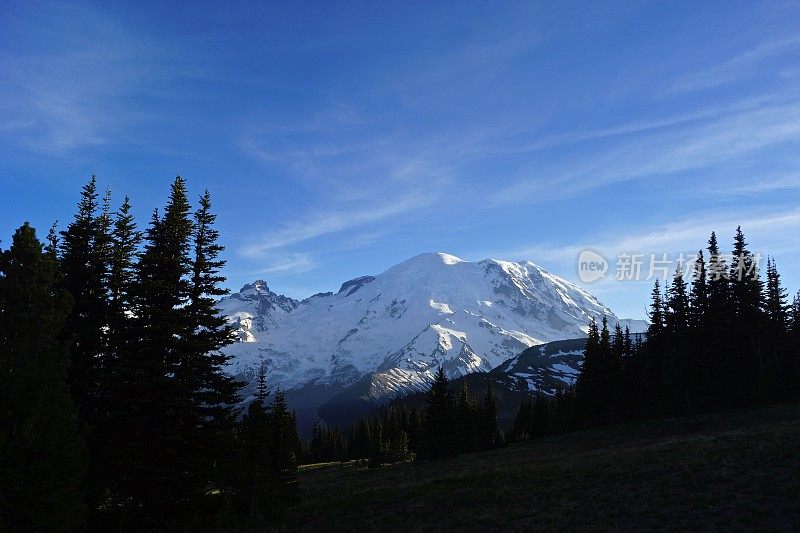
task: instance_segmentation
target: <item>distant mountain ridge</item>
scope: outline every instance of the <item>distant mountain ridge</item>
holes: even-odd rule
[[[451,391],[459,390],[465,381],[470,393],[479,397],[486,391],[487,385],[491,384],[497,399],[499,420],[504,425],[510,423],[522,398],[533,393],[553,394],[557,391],[574,385],[582,365],[586,342],[585,337],[555,341],[531,347],[487,372],[477,372],[455,378],[450,384]],[[368,375],[333,397],[318,408],[318,414],[326,423],[347,427],[373,411],[384,400],[376,391],[375,383],[381,379],[381,373]],[[426,389],[421,387],[414,390],[408,389],[399,400],[401,404],[423,406]]]

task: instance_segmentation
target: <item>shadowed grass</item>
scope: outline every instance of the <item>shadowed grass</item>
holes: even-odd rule
[[[556,436],[429,464],[399,464],[371,470],[358,463],[312,465],[302,468],[299,475],[302,503],[287,514],[283,527],[338,529],[471,529],[570,529],[644,528],[649,529],[791,529],[800,525],[800,405],[786,405],[691,418],[627,424]]]

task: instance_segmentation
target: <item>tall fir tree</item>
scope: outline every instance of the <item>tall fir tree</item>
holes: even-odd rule
[[[188,316],[189,293],[192,264],[190,253],[193,228],[184,180],[178,176],[172,184],[170,196],[162,218],[155,211],[145,235],[145,245],[136,269],[137,278],[133,296],[135,316],[132,331],[136,338],[136,353],[129,353],[120,365],[124,372],[119,401],[126,407],[121,416],[121,491],[136,519],[149,520],[151,524],[167,525],[185,519],[192,510],[189,502],[196,502],[205,491],[207,480],[201,477],[202,466],[198,464],[196,412],[191,381],[186,376],[186,368],[190,363],[188,345],[194,330]]]
[[[766,289],[764,295],[764,310],[766,314],[766,318],[773,336],[776,338],[782,335],[787,331],[789,324],[789,311],[790,307],[786,290],[782,285],[780,279],[780,275],[777,269],[774,259],[768,258],[766,273]]]
[[[707,243],[708,259],[708,297],[707,308],[704,318],[705,339],[703,341],[703,362],[700,367],[709,379],[702,402],[710,409],[716,409],[726,406],[727,402],[725,398],[728,393],[727,388],[720,379],[722,372],[729,364],[727,353],[735,343],[732,341],[729,329],[733,320],[733,312],[730,300],[729,279],[728,267],[719,247],[716,233],[712,232]]]
[[[755,258],[748,248],[745,237],[739,225],[735,235],[729,276],[731,303],[737,318],[742,322],[749,321],[754,324],[758,322],[760,305],[762,296],[762,284],[759,278],[758,265]]]
[[[685,335],[690,323],[689,296],[687,290],[687,285],[680,265],[676,270],[667,292],[667,297],[664,310],[664,320],[665,328],[671,337],[681,335]]]
[[[722,370],[721,383],[723,387],[723,397],[729,406],[740,406],[750,402],[757,380],[757,375],[764,370],[764,355],[760,330],[762,323],[762,283],[759,277],[757,260],[749,250],[741,227],[737,227],[734,239],[729,277],[729,299],[732,312],[732,320],[729,325],[728,337],[734,342],[727,348],[727,361]]]
[[[665,302],[664,319],[665,324],[664,341],[661,346],[662,355],[660,372],[662,377],[660,386],[659,403],[660,413],[664,415],[682,414],[689,410],[692,403],[687,385],[693,363],[690,359],[691,346],[690,342],[689,329],[691,321],[690,301],[683,270],[679,264],[676,270],[667,291],[667,297]]]
[[[127,196],[114,216],[110,230],[108,282],[108,326],[105,333],[105,347],[104,364],[99,382],[101,388],[102,414],[95,422],[96,428],[91,454],[91,468],[88,485],[90,509],[90,528],[103,529],[110,525],[106,522],[110,517],[111,511],[119,505],[118,481],[122,473],[117,467],[125,461],[124,457],[118,455],[122,448],[117,438],[128,422],[122,415],[127,408],[123,395],[126,369],[122,366],[129,360],[136,347],[136,338],[131,334],[134,321],[133,293],[135,284],[135,269],[141,236],[136,227]],[[96,510],[104,508],[105,512],[100,513]]]
[[[779,398],[784,399],[790,396],[788,392],[792,385],[791,378],[790,348],[788,335],[789,321],[789,308],[787,292],[782,286],[779,273],[773,259],[768,257],[767,261],[763,308],[765,324],[762,332],[764,339],[761,375],[757,385],[757,397],[761,402],[772,401]]]
[[[224,371],[224,365],[231,358],[220,350],[233,342],[233,331],[216,306],[217,299],[229,292],[221,286],[225,279],[220,272],[226,263],[219,257],[224,248],[218,242],[219,234],[215,227],[216,215],[212,213],[210,193],[206,190],[199,200],[199,207],[194,214],[193,235],[193,255],[191,263],[191,278],[189,286],[189,302],[186,308],[190,334],[184,339],[183,348],[185,354],[176,373],[176,378],[184,381],[193,400],[194,420],[190,423],[198,430],[196,451],[198,466],[209,468],[216,464],[230,448],[238,412],[236,406],[239,402],[238,390],[244,385]]]
[[[420,438],[420,444],[418,452],[418,458],[427,460],[443,458],[454,454],[453,439],[453,411],[451,393],[449,389],[449,382],[442,366],[438,368],[433,383],[426,396],[426,408]]]
[[[104,210],[98,214],[98,196],[96,179],[93,175],[88,184],[83,187],[75,218],[62,233],[60,267],[62,274],[61,286],[72,296],[73,304],[61,336],[71,343],[70,350],[71,363],[69,369],[69,378],[72,394],[78,408],[81,422],[90,434],[102,401],[99,397],[101,376],[103,372],[105,352],[105,329],[107,325],[107,277],[109,237],[108,228],[107,195],[104,200]]]
[[[467,386],[466,380],[464,380],[456,398],[455,407],[455,431],[457,440],[456,443],[460,452],[467,453],[478,450],[480,446],[480,442],[478,418],[478,408],[475,400],[469,392]]]
[[[657,339],[663,331],[665,326],[664,321],[664,304],[661,291],[660,281],[656,278],[651,295],[651,301],[649,315],[649,322],[647,334],[649,339]]]
[[[107,483],[108,466],[105,458],[109,449],[108,438],[108,418],[111,365],[109,349],[109,280],[112,249],[110,199],[110,191],[106,190],[99,205],[96,179],[93,175],[89,182],[83,187],[75,218],[62,233],[60,267],[63,274],[61,285],[71,296],[74,302],[60,336],[70,344],[69,380],[73,398],[76,403],[82,428],[85,432],[90,456],[86,495],[90,509],[96,509],[103,497],[103,486]]]
[[[609,415],[609,420],[616,422],[620,422],[624,420],[624,383],[623,366],[627,353],[626,351],[630,342],[630,337],[626,327],[625,332],[618,321],[615,325],[609,357],[607,365],[608,385],[610,394]]]
[[[592,424],[597,415],[598,399],[600,388],[602,365],[602,355],[600,334],[597,323],[593,318],[589,325],[588,334],[584,352],[583,364],[577,378],[575,388],[580,416],[585,424]]]
[[[295,415],[289,411],[283,390],[278,389],[276,393],[269,413],[270,421],[270,446],[271,460],[274,476],[273,501],[274,509],[280,512],[288,506],[296,503],[298,499],[296,443],[298,439]]]
[[[479,426],[481,446],[481,449],[492,449],[498,445],[497,436],[498,438],[498,420],[497,422],[498,409],[493,387],[491,380],[487,380],[487,386],[483,398],[481,409],[481,422]]]
[[[86,510],[82,494],[87,461],[85,441],[78,425],[77,412],[67,385],[68,345],[58,337],[68,314],[70,297],[57,287],[58,275],[52,251],[44,252],[34,230],[26,223],[15,232],[10,249],[0,253],[0,529],[26,531],[58,529],[77,530],[82,529]]]
[[[690,310],[690,322],[693,327],[698,328],[702,327],[708,310],[708,302],[709,298],[708,289],[708,275],[703,250],[699,250],[695,260],[692,264],[692,270],[691,275],[692,281],[688,299]]]
[[[111,233],[111,254],[109,278],[109,333],[112,352],[121,348],[120,343],[126,340],[125,334],[134,311],[133,306],[133,292],[135,284],[135,269],[138,258],[139,248],[142,238],[132,214],[130,201],[127,195],[115,216]]]
[[[234,489],[240,498],[240,512],[253,520],[261,519],[266,515],[272,513],[273,493],[276,488],[276,476],[272,462],[270,420],[265,402],[268,393],[264,392],[256,397],[250,404],[240,423],[239,438],[239,448],[241,452],[240,464],[236,465],[238,478],[238,486]]]
[[[730,317],[729,274],[726,262],[720,250],[715,232],[712,232],[709,238],[707,250],[709,255],[707,274],[708,299],[707,320],[712,329],[724,328]]]

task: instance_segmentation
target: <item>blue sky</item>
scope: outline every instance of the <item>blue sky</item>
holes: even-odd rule
[[[0,236],[5,240],[27,218],[43,232],[56,218],[62,225],[71,218],[80,187],[93,172],[118,202],[129,193],[143,225],[152,209],[163,204],[171,179],[178,173],[187,178],[193,194],[211,190],[226,250],[231,288],[264,277],[274,290],[297,297],[334,289],[344,280],[380,270],[423,251],[446,251],[467,259],[530,259],[571,280],[577,280],[576,257],[587,246],[611,258],[621,252],[655,253],[697,250],[714,228],[727,248],[737,223],[741,223],[753,249],[773,254],[792,293],[800,287],[800,7],[795,2],[579,2],[469,3],[457,2],[49,3],[4,1],[0,10]],[[651,283],[606,280],[587,287],[622,316],[642,317]]]

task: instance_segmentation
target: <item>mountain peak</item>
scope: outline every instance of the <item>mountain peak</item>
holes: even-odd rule
[[[444,252],[425,252],[400,263],[400,264],[407,263],[440,263],[450,265],[460,263],[466,261],[452,254]]]
[[[426,252],[410,258],[391,267],[386,271],[407,270],[411,270],[436,268],[442,266],[451,266],[468,262],[454,255],[443,252]]]
[[[253,282],[254,283],[246,284],[239,290],[239,293],[246,293],[250,292],[258,294],[267,294],[271,292],[266,281],[262,279],[258,279]]]
[[[227,317],[241,341],[225,348],[231,359],[230,372],[252,374],[264,363],[272,383],[291,390],[318,385],[332,394],[370,374],[378,373],[388,395],[412,385],[423,386],[432,379],[434,368],[443,367],[450,378],[478,370],[488,371],[529,347],[547,342],[584,336],[591,319],[601,320],[603,316],[616,320],[614,313],[585,290],[529,262],[514,262],[499,260],[465,261],[450,253],[430,252],[410,258],[375,276],[363,276],[344,282],[337,293],[308,298],[301,303],[275,294],[260,280],[220,302],[220,311]]]
[[[465,261],[458,257],[454,255],[446,253],[439,252],[435,253],[441,260],[444,264],[449,265],[453,265],[458,263],[465,262]]]

